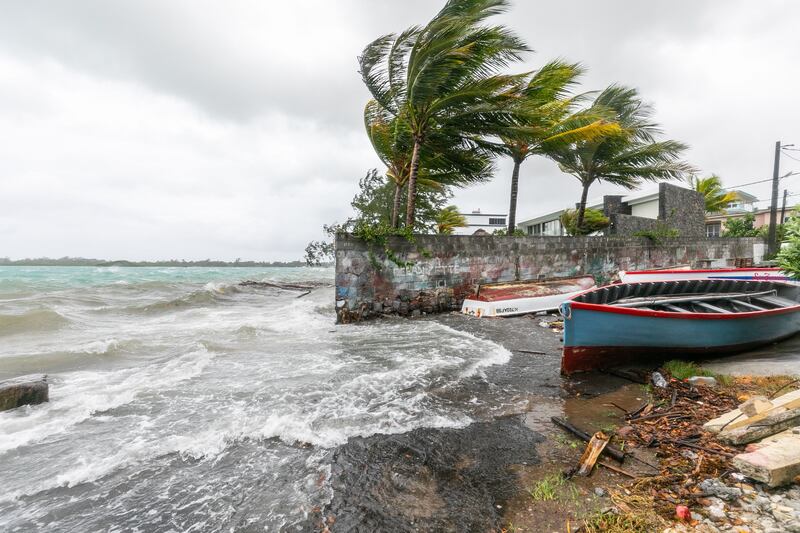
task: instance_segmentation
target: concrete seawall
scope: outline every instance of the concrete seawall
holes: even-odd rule
[[[695,267],[717,267],[734,266],[737,259],[761,259],[763,241],[759,238],[676,238],[657,243],[642,237],[520,237],[418,235],[415,245],[399,238],[390,241],[390,247],[400,260],[412,262],[412,266],[400,267],[384,255],[379,247],[372,246],[350,235],[338,234],[336,241],[336,307],[338,321],[358,320],[382,314],[414,315],[422,313],[445,312],[459,308],[465,296],[471,293],[477,283],[549,278],[591,274],[600,282],[607,282],[620,270],[656,268],[685,264]]]

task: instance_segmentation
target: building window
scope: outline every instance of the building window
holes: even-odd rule
[[[710,223],[706,224],[706,237],[721,237],[721,222],[716,222],[714,223]]]
[[[500,226],[506,225],[506,219],[504,218],[489,218],[489,225],[502,225]]]

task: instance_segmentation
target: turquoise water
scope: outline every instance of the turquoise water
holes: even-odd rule
[[[230,282],[240,280],[275,281],[331,281],[333,273],[331,268],[260,268],[230,267],[224,268],[186,267],[39,267],[0,266],[0,294],[14,295],[20,292],[60,290],[74,288],[119,284],[163,283],[169,284],[184,283],[205,283],[219,281]]]
[[[430,391],[443,390],[511,356],[504,348],[434,321],[385,321],[353,326],[335,325],[332,268],[256,268],[0,267],[0,379],[34,373],[47,373],[50,386],[50,403],[0,412],[0,531],[278,531],[302,528],[310,511],[329,500],[330,452],[353,436],[404,432],[419,427],[449,427],[469,424],[469,415]],[[307,284],[309,289],[298,290],[240,282]]]

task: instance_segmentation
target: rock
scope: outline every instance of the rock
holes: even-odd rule
[[[35,405],[49,401],[49,387],[45,375],[28,375],[0,382],[0,411],[11,409],[26,405]]]
[[[726,519],[727,515],[724,508],[724,505],[720,503],[720,504],[711,506],[706,509],[709,515],[713,520],[717,521]]]
[[[743,491],[741,489],[734,487],[729,487],[722,483],[716,479],[706,479],[699,484],[699,488],[706,493],[717,497],[723,500],[731,501],[739,498],[743,495]]]
[[[418,309],[414,309],[413,311],[412,309],[411,316],[414,318],[421,316],[421,311]]]
[[[708,376],[694,376],[688,378],[687,382],[693,386],[698,386],[715,387],[718,383],[716,379],[712,377]]]
[[[606,490],[600,487],[596,487],[594,490],[595,495],[599,497],[604,497],[606,494]]]

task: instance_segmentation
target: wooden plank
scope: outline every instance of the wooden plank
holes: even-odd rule
[[[664,307],[670,310],[671,311],[683,313],[688,313],[691,312],[687,310],[676,305],[670,304],[664,304]]]
[[[731,312],[703,301],[698,301],[700,302],[695,302],[695,305],[709,310],[716,313],[723,314],[731,314]]]
[[[727,300],[744,298],[745,297],[764,297],[775,294],[775,290],[753,293],[722,293],[714,294],[668,297],[648,297],[633,299],[622,301],[612,304],[618,307],[632,308],[644,306],[683,303],[694,303],[704,301]]]
[[[734,422],[738,422],[742,420],[746,420],[746,416],[737,408],[714,419],[704,424],[704,429],[714,433],[718,433],[728,427]],[[786,393],[778,397],[771,400],[774,407],[784,407],[788,404],[800,399],[800,389]]]
[[[768,417],[751,424],[731,430],[726,429],[719,433],[717,438],[721,441],[729,444],[738,445],[747,444],[769,436],[774,435],[786,429],[798,426],[800,425],[800,409],[785,410],[781,408],[780,412],[774,412]]]
[[[749,309],[755,311],[763,311],[768,309],[755,305],[751,303],[740,300],[732,299],[730,302],[735,305],[738,305]]]
[[[751,417],[744,417],[729,424],[726,428],[726,430],[731,430],[751,425],[757,422],[764,420],[777,413],[796,409],[800,409],[800,398],[780,405],[773,401],[774,408],[763,412]]]
[[[777,296],[763,296],[756,299],[760,300],[765,301],[779,307],[789,307],[793,306],[798,305],[798,302]]]

